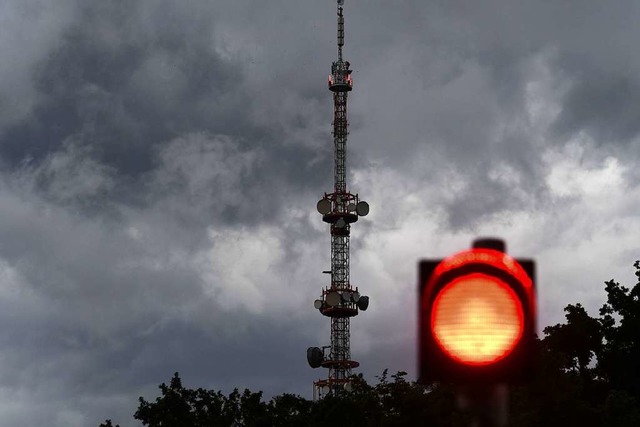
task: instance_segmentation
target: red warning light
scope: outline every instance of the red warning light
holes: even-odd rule
[[[431,314],[431,326],[435,340],[442,350],[452,358],[462,363],[473,365],[482,365],[496,362],[509,354],[521,339],[524,329],[524,315],[522,306],[515,292],[503,281],[484,274],[476,273],[457,278],[449,283],[438,293],[433,304]]]
[[[530,260],[516,260],[500,250],[486,247],[475,247],[441,260],[421,261],[419,265],[419,381],[424,382],[435,381],[472,382],[519,382],[527,378],[531,371],[532,351],[536,328],[536,313],[534,275],[534,262]]]

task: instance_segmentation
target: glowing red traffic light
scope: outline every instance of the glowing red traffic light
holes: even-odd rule
[[[473,365],[482,365],[496,362],[510,353],[520,340],[524,329],[524,316],[521,302],[513,290],[503,281],[484,274],[476,273],[457,278],[446,285],[437,295],[433,303],[431,313],[431,328],[435,339],[440,348],[452,358],[462,363]]]
[[[511,381],[518,382],[527,376],[531,362],[530,354],[535,336],[536,314],[534,283],[534,263],[530,260],[516,260],[500,250],[505,244],[497,245],[495,240],[486,239],[478,242],[492,244],[498,247],[475,247],[442,260],[424,261],[420,263],[419,289],[420,293],[419,316],[419,380],[425,382],[429,381],[480,382]]]

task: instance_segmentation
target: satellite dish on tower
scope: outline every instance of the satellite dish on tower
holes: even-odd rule
[[[351,301],[351,293],[346,291],[341,294],[341,296],[343,301],[347,303]]]
[[[351,296],[353,302],[357,303],[360,298],[360,296],[359,292],[355,291],[354,291]]]
[[[356,206],[356,211],[359,216],[366,216],[369,212],[369,207],[368,203],[364,201],[360,201]]]
[[[328,214],[331,210],[331,204],[330,200],[324,198],[320,200],[319,200],[317,204],[317,209],[320,214],[324,215]]]
[[[351,202],[347,206],[347,210],[350,212],[352,212],[356,210],[356,204]]]
[[[314,308],[316,309],[320,309],[322,306],[322,300],[318,299],[317,298],[314,302]]]
[[[369,305],[369,297],[367,296],[361,296],[358,301],[357,304],[358,308],[363,311],[365,312]]]
[[[329,306],[333,307],[339,305],[341,301],[340,295],[336,292],[332,291],[333,292],[329,292],[326,296],[326,301]]]
[[[344,0],[339,0],[337,1],[338,5],[344,5]]]
[[[307,351],[307,356],[308,364],[313,368],[317,368],[321,366],[323,359],[323,353],[321,349],[317,347],[309,347]]]

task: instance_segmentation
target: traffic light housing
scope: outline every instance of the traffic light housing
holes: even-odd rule
[[[424,260],[419,263],[419,382],[444,381],[463,384],[482,383],[518,383],[527,380],[533,369],[532,354],[536,330],[535,267],[533,260],[515,259],[505,253],[503,241],[495,239],[482,239],[475,242],[472,249],[463,251],[442,260]]]

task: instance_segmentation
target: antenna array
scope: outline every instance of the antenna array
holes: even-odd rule
[[[347,189],[346,176],[346,148],[348,131],[347,108],[347,97],[353,86],[349,61],[343,61],[344,29],[343,0],[338,0],[337,15],[337,36],[338,56],[337,61],[333,62],[328,80],[328,88],[333,93],[334,107],[333,129],[334,149],[334,187],[332,193],[325,193],[323,198],[317,203],[317,209],[326,223],[330,224],[331,244],[331,270],[327,272],[331,277],[331,283],[323,289],[320,298],[314,301],[314,306],[323,315],[331,319],[331,345],[322,347],[310,347],[307,351],[307,359],[310,366],[314,368],[323,367],[329,369],[328,378],[314,381],[314,399],[321,398],[329,394],[340,393],[344,390],[350,390],[352,369],[358,367],[359,363],[351,359],[350,348],[350,318],[367,309],[369,304],[369,297],[360,295],[358,287],[353,287],[350,280],[349,263],[349,244],[351,224],[355,223],[360,216],[366,216],[369,212],[369,205]]]

